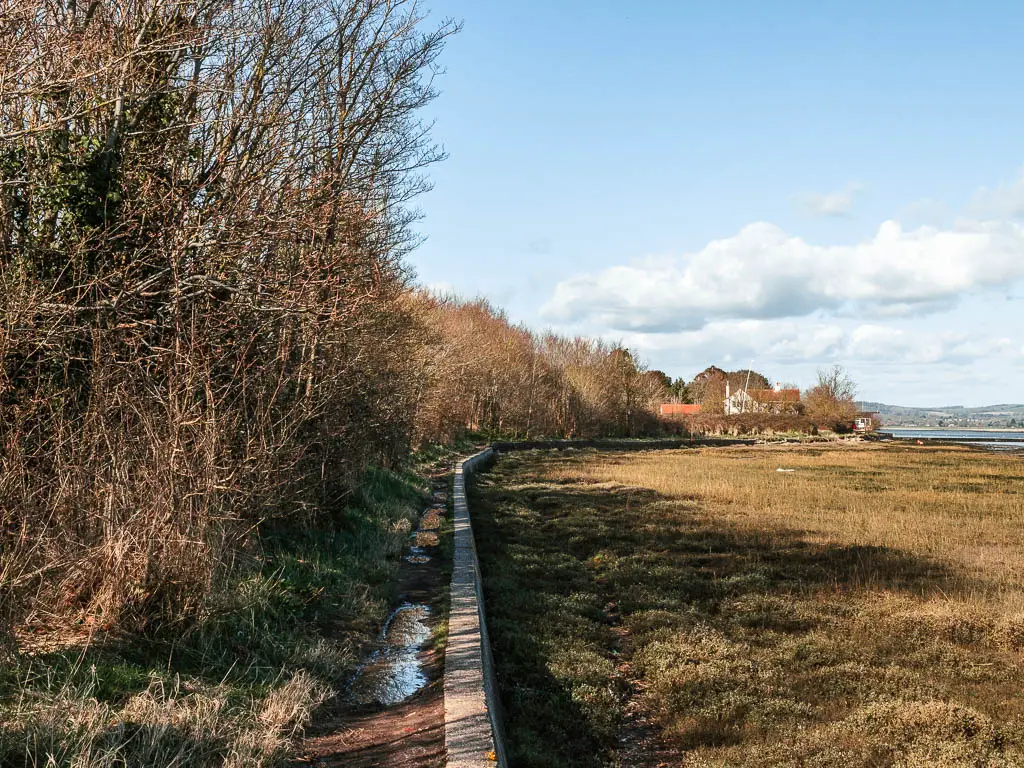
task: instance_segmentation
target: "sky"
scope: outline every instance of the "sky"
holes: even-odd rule
[[[729,369],[751,366],[774,380],[808,387],[819,369],[841,363],[858,384],[860,399],[906,405],[979,405],[1024,402],[1024,97],[1024,2],[688,2],[427,0],[432,24],[452,17],[465,25],[443,54],[440,94],[425,113],[449,157],[429,171],[435,188],[418,200],[424,244],[409,257],[420,285],[491,300],[516,321],[537,330],[596,336],[626,344],[656,369],[687,380],[710,364]]]

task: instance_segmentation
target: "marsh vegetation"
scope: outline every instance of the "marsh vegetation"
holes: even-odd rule
[[[489,473],[478,475],[470,495],[482,560],[489,617],[515,765],[657,765],[659,761],[711,766],[847,765],[852,766],[1010,766],[1024,763],[1024,671],[1020,665],[1024,639],[1024,463],[1020,456],[987,454],[967,448],[863,445],[747,447],[622,454],[540,453],[503,456]]]

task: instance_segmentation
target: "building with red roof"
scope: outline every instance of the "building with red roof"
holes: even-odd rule
[[[664,403],[660,405],[660,414],[663,416],[685,416],[696,415],[701,412],[701,405],[697,404],[677,403]]]

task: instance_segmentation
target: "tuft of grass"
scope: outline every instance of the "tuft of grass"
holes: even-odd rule
[[[491,633],[506,712],[513,765],[613,766],[630,753],[629,713],[640,713],[657,727],[662,755],[681,755],[687,765],[1007,766],[1024,764],[1024,670],[1020,666],[1024,507],[1020,493],[1024,464],[1019,457],[958,449],[861,445],[734,448],[630,454],[525,454],[503,457],[491,472],[475,478],[470,489]]]

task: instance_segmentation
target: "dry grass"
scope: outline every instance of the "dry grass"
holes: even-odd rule
[[[196,680],[175,679],[169,684],[155,678],[145,690],[132,696],[119,708],[98,700],[89,684],[79,688],[65,684],[47,693],[26,689],[17,706],[5,714],[6,725],[0,724],[0,744],[10,765],[83,766],[102,768],[131,765],[148,766],[228,766],[235,768],[276,765],[286,756],[294,735],[309,722],[312,711],[330,692],[302,670],[272,690],[261,702],[233,702],[230,686],[210,686]]]
[[[987,606],[993,597],[1002,597],[1007,610],[1024,610],[1020,586],[1024,581],[1024,540],[1019,533],[1024,527],[1024,461],[1020,456],[979,452],[970,448],[902,446],[853,443],[830,446],[766,446],[727,450],[708,449],[683,453],[648,453],[635,457],[600,457],[562,476],[650,489],[671,500],[696,500],[736,530],[770,535],[771,531],[799,532],[803,540],[827,546],[859,545],[895,549],[941,561],[954,569],[958,596],[981,598]],[[893,577],[866,567],[860,575],[866,587],[875,579]]]
[[[518,765],[624,765],[622,745],[631,738],[627,713],[638,711],[657,725],[664,750],[656,759],[702,766],[1024,766],[1024,675],[1019,654],[1024,647],[1024,536],[1024,462],[1019,456],[988,454],[965,449],[859,444],[833,447],[789,446],[623,454],[534,455],[503,458],[490,475],[480,476],[474,499],[492,628],[515,757]]]

